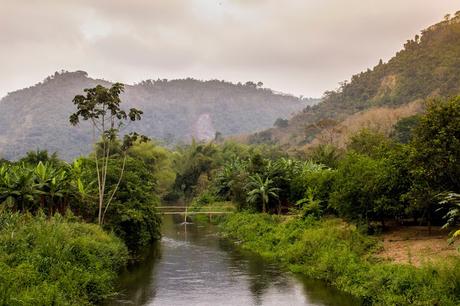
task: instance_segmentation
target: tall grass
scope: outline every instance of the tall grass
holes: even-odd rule
[[[27,214],[21,215],[16,213],[2,212],[0,216],[0,305],[87,305],[101,302],[106,296],[112,292],[112,284],[117,274],[118,269],[126,262],[127,256],[126,248],[120,239],[103,231],[96,225],[80,223],[75,220],[58,215],[48,218],[43,215],[32,216]]]
[[[230,238],[240,241],[242,247],[283,263],[292,271],[301,273],[309,277],[325,280],[342,290],[361,298],[364,305],[460,305],[460,260],[455,258],[434,264],[427,264],[419,268],[412,266],[379,261],[373,255],[380,246],[375,239],[362,233],[354,226],[337,219],[326,219],[318,221],[313,219],[304,220],[294,217],[282,217],[259,214],[238,213],[227,217],[221,225],[222,232]]]

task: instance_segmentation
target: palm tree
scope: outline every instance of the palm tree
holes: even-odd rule
[[[276,187],[273,187],[273,180],[269,179],[268,177],[264,179],[258,174],[256,174],[250,177],[250,181],[246,187],[248,191],[249,189],[247,200],[251,203],[256,203],[260,200],[262,203],[262,210],[265,214],[266,210],[266,206],[271,198],[278,198],[278,193],[280,189]]]

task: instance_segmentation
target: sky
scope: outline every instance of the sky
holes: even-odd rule
[[[406,40],[412,38],[423,29],[443,19],[446,14],[453,14],[460,9],[460,1],[454,0],[199,0],[0,0],[0,97],[11,91],[32,85],[61,70],[85,70],[92,77],[132,84],[146,79],[171,78],[223,79],[234,82],[261,81],[268,87],[278,91],[310,97],[320,97],[324,91],[337,88],[339,82],[349,79],[354,74],[376,65],[380,59],[388,60],[400,49]]]

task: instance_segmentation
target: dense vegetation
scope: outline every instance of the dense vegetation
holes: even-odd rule
[[[325,214],[332,214],[364,224],[370,228],[378,221],[384,227],[387,220],[400,222],[411,219],[425,224],[442,223],[445,212],[438,209],[439,193],[459,191],[460,129],[460,97],[447,100],[432,100],[427,103],[426,113],[418,118],[418,123],[408,137],[412,139],[407,144],[399,142],[398,137],[391,138],[365,128],[351,138],[346,152],[330,146],[320,146],[303,159],[290,157],[275,147],[263,146],[247,146],[231,143],[220,146],[213,144],[194,144],[183,149],[177,160],[178,171],[175,187],[175,194],[182,192],[190,198],[195,196],[222,201],[232,201],[242,208],[265,212],[280,212],[299,207],[307,214],[313,214],[318,217]]]
[[[378,261],[372,257],[373,251],[379,246],[374,239],[364,234],[354,226],[337,219],[324,219],[319,221],[312,218],[301,219],[293,217],[258,215],[241,213],[229,216],[225,222],[221,224],[223,232],[229,237],[241,242],[242,247],[256,252],[287,265],[292,271],[302,273],[310,277],[325,280],[340,289],[359,297],[364,305],[458,305],[460,301],[460,262],[458,258],[449,262],[426,265],[419,268],[409,265],[400,265]]]
[[[200,139],[214,137],[216,132],[224,136],[247,133],[271,127],[278,117],[287,118],[307,105],[316,103],[316,100],[303,99],[278,93],[251,82],[234,84],[219,80],[203,81],[192,79],[180,80],[147,80],[131,86],[127,86],[122,98],[128,109],[134,107],[144,110],[144,120],[139,124],[133,122],[126,131],[134,130],[172,146],[178,143],[190,140],[192,136]],[[89,125],[84,124],[78,129],[72,129],[66,118],[74,111],[71,101],[75,95],[82,94],[84,88],[92,88],[99,84],[110,88],[111,83],[103,80],[89,78],[84,71],[56,73],[37,85],[11,93],[0,99],[0,157],[14,159],[38,148],[52,152],[58,152],[59,156],[68,161],[80,155],[87,155],[91,150],[91,139]]]
[[[5,162],[0,167],[0,201],[4,207],[12,211],[27,212],[35,214],[40,210],[50,217],[57,212],[64,214],[68,209],[88,222],[97,222],[98,217],[97,196],[97,189],[95,179],[95,163],[93,159],[85,158],[77,159],[71,164],[60,161],[49,160],[48,154],[41,152],[36,153],[31,152],[22,160],[12,163]],[[155,205],[159,202],[160,190],[155,189],[166,182],[160,177],[169,169],[160,164],[168,157],[164,151],[151,144],[135,145],[127,158],[124,174],[111,206],[107,210],[104,226],[107,230],[113,231],[130,246],[137,247],[147,244],[160,237],[159,228],[160,220],[155,210]],[[114,186],[118,180],[119,169],[122,162],[115,159],[110,162],[107,175],[107,186]],[[37,164],[29,162],[37,159],[38,154],[42,160]]]
[[[103,227],[93,225],[98,223],[97,185],[95,181],[96,170],[94,158],[82,157],[69,164],[43,151],[33,152],[16,162],[3,161],[0,166],[0,264],[2,272],[0,279],[0,305],[68,305],[96,304],[112,293],[114,280],[120,268],[127,262],[127,250],[134,251],[159,239],[161,219],[155,208],[165,191],[174,179],[168,152],[150,142],[135,145],[128,150],[123,177],[120,181],[112,202],[106,212]],[[112,146],[114,155],[108,163],[107,182],[109,193],[119,180],[119,173],[123,161],[115,156],[119,150]]]
[[[250,137],[249,141],[253,143],[279,143],[287,147],[294,146],[301,146],[311,141],[323,130],[336,125],[352,114],[372,108],[381,107],[395,107],[433,97],[441,97],[446,98],[457,95],[460,91],[460,60],[458,55],[460,51],[460,12],[452,16],[446,16],[445,20],[426,29],[412,39],[408,40],[403,49],[387,62],[380,61],[374,68],[352,76],[350,80],[341,83],[338,89],[325,92],[322,102],[316,105],[307,107],[300,113],[290,119],[287,127],[285,126],[264,131]],[[336,121],[331,126],[331,120]]]
[[[128,253],[122,241],[113,235],[105,232],[98,226],[79,222],[72,216],[63,217],[59,214],[48,219],[43,213],[35,217],[29,214],[10,213],[3,211],[0,215],[0,305],[87,305],[101,302],[113,290],[112,286],[119,270],[126,262]]]
[[[119,140],[119,134],[126,121],[141,120],[142,111],[132,108],[127,112],[120,107],[121,101],[119,97],[123,90],[123,85],[118,83],[109,88],[99,86],[85,90],[86,96],[77,95],[74,100],[77,111],[69,117],[72,124],[77,125],[80,120],[90,120],[98,132],[94,134],[94,151],[87,157],[81,157],[70,163],[60,160],[56,154],[50,155],[45,151],[30,152],[18,161],[1,160],[0,165],[0,265],[7,274],[0,277],[0,299],[3,305],[78,305],[99,303],[113,290],[112,285],[120,267],[126,263],[128,250],[135,251],[160,238],[160,228],[161,220],[155,208],[159,201],[174,180],[170,152],[157,146],[145,137],[134,132],[123,135],[123,139]]]
[[[418,116],[409,130],[404,122],[391,138],[369,129],[363,129],[351,138],[345,151],[331,146],[319,146],[304,158],[288,156],[277,147],[263,146],[247,146],[229,143],[220,146],[213,144],[194,144],[182,150],[176,183],[176,193],[182,192],[196,203],[207,206],[231,200],[241,211],[250,211],[229,216],[222,224],[223,232],[230,237],[239,240],[244,247],[284,263],[293,270],[328,282],[363,299],[364,303],[390,305],[458,305],[460,289],[459,258],[442,259],[417,267],[384,262],[373,256],[380,245],[369,234],[381,233],[391,224],[443,225],[447,221],[448,225],[458,226],[458,200],[460,169],[460,97],[446,100],[428,100],[424,114]],[[271,214],[254,214],[263,211]],[[286,213],[294,216],[281,216]]]

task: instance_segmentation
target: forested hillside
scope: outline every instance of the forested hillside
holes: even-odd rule
[[[404,48],[386,63],[381,60],[374,68],[352,76],[350,81],[343,81],[337,90],[328,91],[324,93],[323,101],[316,105],[307,107],[301,112],[295,116],[283,127],[273,128],[251,136],[248,142],[255,143],[280,143],[286,146],[299,147],[311,142],[318,135],[326,129],[333,129],[348,116],[360,112],[365,118],[368,110],[372,108],[374,114],[383,106],[388,113],[387,108],[398,108],[406,104],[432,97],[448,97],[460,93],[460,11],[453,16],[447,15],[443,21],[424,30],[404,44]],[[335,133],[340,134],[342,129],[335,129]]]
[[[141,123],[128,127],[129,130],[135,129],[150,137],[161,140],[167,145],[189,140],[193,137],[206,140],[213,139],[218,132],[222,136],[253,132],[271,127],[278,118],[288,118],[308,105],[317,101],[273,92],[271,89],[262,88],[263,84],[250,82],[234,84],[219,80],[203,81],[191,79],[179,80],[150,80],[126,87],[122,98],[127,108],[138,107],[144,111],[143,119]],[[84,88],[94,87],[97,83],[108,87],[111,82],[89,78],[84,71],[68,72],[63,71],[47,78],[39,84],[9,94],[0,101],[0,156],[12,159],[38,148],[57,153],[66,160],[90,151],[91,138],[85,125],[73,129],[68,122],[68,117],[74,109],[72,102],[74,96],[82,93]]]

